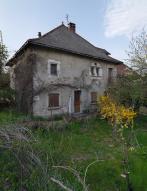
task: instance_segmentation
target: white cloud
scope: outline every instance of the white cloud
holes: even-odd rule
[[[147,0],[109,0],[105,14],[105,33],[106,37],[110,37],[122,35],[131,36],[133,32],[136,32],[143,28],[147,26]]]

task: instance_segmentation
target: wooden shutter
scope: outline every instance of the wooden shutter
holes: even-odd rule
[[[113,69],[112,68],[108,68],[108,82],[111,83],[112,82],[113,74]]]
[[[59,105],[59,94],[49,94],[49,107],[58,107]]]
[[[91,92],[91,103],[96,103],[97,101],[97,92]]]

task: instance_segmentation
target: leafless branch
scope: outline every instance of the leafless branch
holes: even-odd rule
[[[50,180],[57,184],[62,188],[67,191],[73,191],[73,190],[64,185],[61,181],[58,180],[53,177],[51,177]]]

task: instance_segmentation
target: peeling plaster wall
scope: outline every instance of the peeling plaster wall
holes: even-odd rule
[[[33,84],[35,91],[43,85],[52,84],[57,84],[59,83],[66,84],[65,88],[64,86],[53,89],[48,86],[48,90],[45,90],[34,96],[33,107],[33,114],[40,116],[50,116],[52,111],[53,114],[61,114],[65,112],[68,112],[69,108],[69,102],[71,102],[71,113],[75,112],[74,111],[74,91],[78,89],[81,90],[81,112],[86,109],[91,105],[91,97],[90,92],[94,91],[98,92],[99,95],[103,94],[104,91],[107,85],[108,73],[108,68],[113,68],[114,76],[116,76],[116,65],[92,59],[65,53],[51,50],[43,49],[34,49],[34,53],[36,54],[36,65],[34,69]],[[59,101],[60,107],[52,110],[48,109],[48,93],[59,93]],[[53,60],[58,62],[60,66],[59,76],[50,76],[49,72],[48,67],[49,60]],[[97,63],[101,67],[103,71],[103,75],[100,77],[90,77],[90,67],[92,63]],[[67,85],[69,84],[75,86],[74,88]]]
[[[13,89],[15,89],[15,95],[16,103],[16,107],[19,112],[23,112],[27,114],[32,114],[32,106],[33,100],[32,102],[33,92],[33,80],[32,75],[33,69],[33,62],[35,62],[31,49],[27,48],[24,53],[18,57],[14,64],[14,65],[11,69],[11,73],[10,78],[11,76],[11,80],[10,84]]]

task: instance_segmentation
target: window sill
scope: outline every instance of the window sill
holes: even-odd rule
[[[61,108],[62,107],[59,106],[55,107],[48,107],[48,110],[57,110]]]
[[[92,78],[101,78],[103,76],[89,76]]]
[[[51,74],[47,77],[51,78],[55,78],[53,79],[59,78],[59,75],[51,75]]]
[[[58,75],[49,74],[51,75],[48,77],[56,77],[56,78],[60,76]]]

